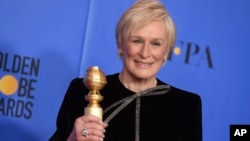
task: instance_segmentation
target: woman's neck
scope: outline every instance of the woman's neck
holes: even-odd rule
[[[140,79],[133,77],[127,75],[123,73],[120,73],[119,76],[119,78],[122,84],[128,89],[135,92],[139,92],[149,88],[155,87],[157,85],[157,81],[155,77],[144,79]]]

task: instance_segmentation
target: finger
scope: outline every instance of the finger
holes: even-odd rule
[[[80,118],[81,122],[86,123],[92,122],[97,123],[103,126],[103,128],[105,128],[109,125],[108,124],[103,122],[100,118],[92,115],[85,115],[81,117]]]
[[[80,119],[82,122],[96,122],[102,124],[103,124],[103,121],[98,117],[91,115],[83,115],[85,116],[81,116]]]
[[[84,128],[82,132],[82,138],[81,136],[80,141],[82,139],[86,141],[86,140],[95,141],[102,141],[104,137],[104,134],[101,132],[97,130],[93,129]]]
[[[91,135],[87,137],[83,137],[79,140],[84,141],[103,141],[104,139],[105,138],[101,138],[96,136],[91,136]]]
[[[91,115],[84,115],[84,116],[77,118],[75,122],[75,127],[78,138],[80,134],[81,138],[89,139],[89,138],[93,140],[101,140],[105,137],[104,136],[105,129],[104,129],[107,125],[107,124],[102,122],[99,118]],[[83,132],[86,127],[87,129],[87,133],[83,133]]]
[[[88,128],[88,132],[89,134],[87,135],[92,136],[96,136],[100,138],[104,138],[105,136],[103,131],[105,130],[98,130],[91,128],[89,130]]]

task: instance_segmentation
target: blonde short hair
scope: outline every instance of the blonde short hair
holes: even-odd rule
[[[119,47],[123,41],[128,38],[128,37],[132,30],[137,29],[153,21],[162,21],[164,22],[166,26],[166,30],[168,37],[166,37],[168,42],[167,48],[168,46],[169,50],[174,46],[176,35],[175,25],[167,11],[162,3],[157,0],[139,0],[133,4],[120,18],[116,26],[116,40]]]

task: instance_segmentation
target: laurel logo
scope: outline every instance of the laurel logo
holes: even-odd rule
[[[18,87],[18,82],[16,78],[14,76],[10,75],[7,75],[3,76],[0,80],[0,92],[4,94],[5,95],[9,96],[12,95],[17,91]]]

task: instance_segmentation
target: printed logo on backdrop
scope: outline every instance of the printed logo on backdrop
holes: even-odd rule
[[[35,98],[35,92],[36,88],[37,78],[39,74],[40,59],[28,56],[24,56],[19,54],[12,54],[8,53],[0,52],[0,71],[1,69],[0,78],[0,114],[4,116],[17,118],[21,118],[30,119],[32,115],[34,104],[33,102]]]
[[[176,43],[176,45],[173,49],[169,56],[168,61],[177,62],[183,63],[187,65],[191,65],[199,67],[206,67],[210,69],[213,69],[214,67],[212,59],[211,51],[209,46],[203,46],[196,43],[180,40],[179,39]]]

